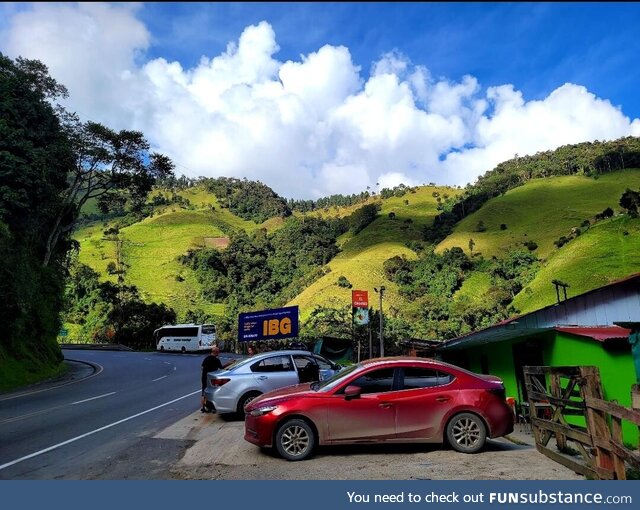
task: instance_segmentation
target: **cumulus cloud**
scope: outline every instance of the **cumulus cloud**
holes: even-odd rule
[[[364,74],[346,47],[326,45],[294,61],[277,60],[279,48],[273,28],[266,21],[248,27],[219,55],[204,55],[196,66],[185,69],[179,62],[145,58],[153,37],[137,16],[139,4],[36,4],[26,9],[4,11],[8,20],[0,36],[0,50],[9,55],[40,59],[50,67],[51,74],[70,89],[69,107],[85,117],[116,127],[142,130],[157,149],[176,160],[178,172],[191,176],[230,176],[261,180],[285,197],[314,198],[335,193],[356,193],[371,188],[431,182],[464,185],[505,159],[582,141],[614,139],[626,135],[640,136],[640,119],[629,119],[620,109],[579,85],[567,83],[540,100],[528,101],[511,83],[484,89],[474,76],[464,76],[460,82],[433,77],[425,65],[416,65],[396,50],[389,50]]]

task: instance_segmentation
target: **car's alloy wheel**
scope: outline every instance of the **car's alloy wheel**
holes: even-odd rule
[[[280,427],[276,435],[276,447],[279,454],[284,458],[291,461],[296,461],[305,459],[311,454],[315,446],[316,439],[313,430],[305,421],[298,419],[294,419],[286,422]]]
[[[468,453],[473,453],[479,450],[484,446],[486,439],[486,427],[479,417],[470,413],[463,413],[456,416],[452,419],[447,427],[447,437],[452,447],[459,452]]]
[[[242,417],[244,417],[245,413],[244,409],[248,403],[249,403],[262,394],[255,392],[253,393],[249,393],[243,396],[240,400],[238,404],[237,410],[238,414]]]

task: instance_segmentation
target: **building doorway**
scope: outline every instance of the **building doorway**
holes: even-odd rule
[[[518,402],[523,403],[528,401],[523,369],[524,366],[544,366],[543,353],[543,343],[541,339],[529,339],[522,342],[513,344],[512,351],[518,389]],[[544,376],[540,376],[542,384],[545,384]]]

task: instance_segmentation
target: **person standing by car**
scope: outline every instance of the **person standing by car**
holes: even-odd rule
[[[215,345],[211,348],[211,352],[203,361],[201,366],[202,368],[201,381],[202,385],[201,402],[201,412],[205,413],[209,412],[206,406],[206,402],[205,391],[207,383],[207,373],[222,369],[222,364],[218,356],[219,354],[219,347]]]

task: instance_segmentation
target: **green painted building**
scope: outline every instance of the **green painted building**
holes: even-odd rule
[[[437,348],[437,357],[479,373],[490,373],[503,379],[508,396],[514,397],[519,404],[527,401],[523,372],[523,366],[572,366],[583,365],[599,367],[605,400],[614,400],[627,407],[631,407],[631,386],[640,381],[640,375],[636,371],[629,337],[631,330],[620,327],[616,323],[631,323],[640,321],[640,273],[630,277],[530,313],[505,321],[489,328],[446,341]],[[624,426],[625,441],[638,445],[638,430],[625,421]]]

